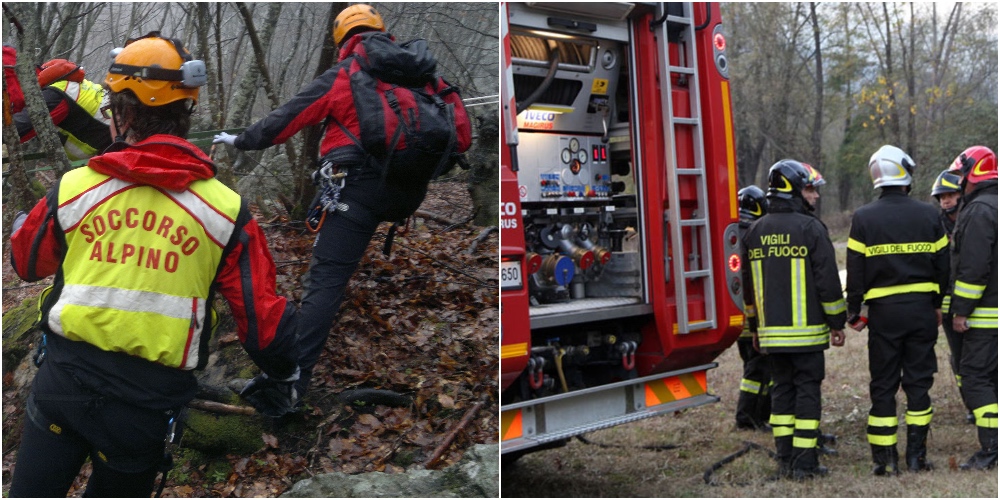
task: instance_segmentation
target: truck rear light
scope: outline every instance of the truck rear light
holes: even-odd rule
[[[721,33],[716,33],[713,39],[714,45],[717,51],[724,51],[726,48],[726,41],[725,36]]]
[[[741,262],[740,257],[736,254],[731,254],[728,260],[728,265],[730,270],[735,273],[740,271],[741,266]]]

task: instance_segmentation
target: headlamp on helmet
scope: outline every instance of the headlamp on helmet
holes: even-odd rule
[[[869,173],[875,189],[893,186],[910,186],[912,182],[912,176],[916,165],[912,158],[899,148],[891,145],[884,145],[872,155],[869,161]]]
[[[105,83],[112,92],[119,92],[126,89],[132,90],[145,105],[158,106],[182,99],[191,99],[197,102],[198,88],[207,83],[207,71],[203,61],[194,59],[178,40],[161,37],[159,32],[154,31],[141,38],[129,40],[123,48],[113,49],[111,53],[114,60],[109,69]]]

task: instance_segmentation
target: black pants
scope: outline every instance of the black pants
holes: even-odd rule
[[[998,380],[998,343],[997,330],[975,328],[959,334],[963,339],[962,356],[960,366],[962,381],[962,395],[967,407],[971,408],[976,417],[976,424],[982,431],[991,430],[995,443],[997,428]]]
[[[770,398],[770,386],[771,382],[770,369],[766,357],[754,349],[752,337],[740,337],[737,341],[738,351],[743,362],[743,374],[740,386],[740,392],[736,412],[736,421],[739,426],[760,428],[768,421],[771,409]]]
[[[870,396],[872,405],[869,416],[868,435],[869,443],[878,446],[895,446],[898,423],[896,412],[896,395],[901,385],[907,397],[907,421],[919,425],[930,425],[931,401],[929,394],[937,368],[937,361],[934,348],[938,336],[935,311],[929,294],[910,294],[905,301],[869,304],[869,340]]]
[[[819,424],[821,416],[821,385],[825,375],[825,357],[823,351],[798,353],[770,353],[765,357],[770,361],[771,375],[774,383],[771,398],[772,409],[771,422],[776,444],[777,457],[780,462],[790,464],[793,468],[809,470],[817,466],[818,462],[816,447],[819,434]]]
[[[299,312],[297,340],[300,352],[299,359],[300,377],[295,386],[300,396],[305,393],[311,381],[312,371],[320,356],[339,310],[348,283],[363,256],[380,222],[400,220],[417,208],[426,193],[426,186],[415,186],[405,189],[384,181],[378,176],[361,168],[353,168],[348,172],[347,183],[342,192],[341,204],[347,208],[329,213],[315,241],[309,270],[303,281],[305,290]]]
[[[962,355],[963,335],[954,331],[952,327],[952,322],[953,316],[950,314],[944,314],[942,320],[942,325],[950,350],[949,362],[958,387],[961,392],[962,383],[960,365]],[[970,412],[972,408],[968,408]]]
[[[40,369],[25,410],[26,417],[9,493],[11,497],[65,497],[86,459],[90,457],[93,467],[84,497],[149,497],[158,471],[164,460],[165,439],[170,415],[163,411],[140,408],[117,400],[101,398],[69,383],[57,387],[44,383],[55,378],[45,376],[45,370],[53,368],[46,362]]]

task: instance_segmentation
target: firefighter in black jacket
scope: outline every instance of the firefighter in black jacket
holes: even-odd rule
[[[986,147],[974,146],[962,153],[956,161],[962,175],[964,205],[958,218],[952,242],[951,293],[950,309],[954,331],[963,338],[962,356],[959,366],[962,382],[962,395],[966,404],[974,413],[981,448],[961,468],[978,470],[993,469],[997,464],[998,436],[997,432],[998,402],[997,356],[998,308],[998,257],[997,238],[998,234],[997,163],[995,153]]]
[[[740,383],[740,391],[736,411],[736,424],[738,429],[747,429],[752,430],[765,429],[770,413],[770,373],[766,358],[759,353],[754,346],[753,337],[748,320],[744,325],[744,330],[737,341],[738,352],[743,363],[743,376]],[[740,220],[739,224],[741,232],[745,232],[752,223],[764,215],[767,210],[767,203],[764,191],[754,184],[741,189],[738,193],[739,214]]]
[[[847,298],[850,323],[857,331],[864,328],[858,321],[863,301],[868,306],[870,393],[872,404],[868,420],[867,435],[872,451],[875,475],[898,475],[896,395],[901,384],[907,397],[907,435],[906,462],[910,471],[915,472],[933,468],[926,460],[926,440],[933,413],[929,392],[937,366],[934,348],[941,317],[942,292],[947,285],[948,266],[947,237],[939,223],[937,211],[929,204],[909,198],[915,161],[899,148],[885,145],[870,158],[869,171],[874,187],[882,190],[879,199],[857,210],[853,216],[847,251]]]
[[[825,225],[811,213],[819,195],[817,188],[825,183],[816,170],[795,160],[781,160],[769,168],[768,213],[749,228],[743,237],[744,282],[752,285],[745,288],[746,311],[760,351],[768,355],[773,383],[771,424],[776,443],[779,476],[803,479],[826,474],[827,469],[818,463],[817,446],[821,413],[821,383],[825,376],[824,352],[830,345],[843,346],[846,311],[832,243]]]
[[[956,170],[946,169],[940,173],[932,187],[931,195],[937,200],[940,210],[938,219],[950,242],[959,211],[959,203],[961,199],[961,178]],[[942,327],[945,333],[950,349],[950,363],[957,385],[961,389],[961,380],[959,366],[961,356],[962,340],[960,336],[954,332],[951,324],[952,318],[948,311],[950,296],[946,294],[942,303]],[[969,408],[966,419],[970,424],[975,424],[975,417]]]

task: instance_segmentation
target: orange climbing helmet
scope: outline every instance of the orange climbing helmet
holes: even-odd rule
[[[183,99],[191,99],[197,103],[198,88],[206,83],[207,79],[206,67],[203,61],[194,59],[178,40],[161,37],[159,31],[154,31],[141,38],[128,40],[124,48],[112,50],[114,59],[104,83],[112,92],[120,92],[129,88],[146,106],[160,106]]]
[[[385,25],[381,16],[372,6],[365,4],[357,4],[346,7],[336,18],[333,27],[333,40],[339,46],[341,42],[352,29],[359,27],[367,27],[373,30],[381,31],[385,31]]]

